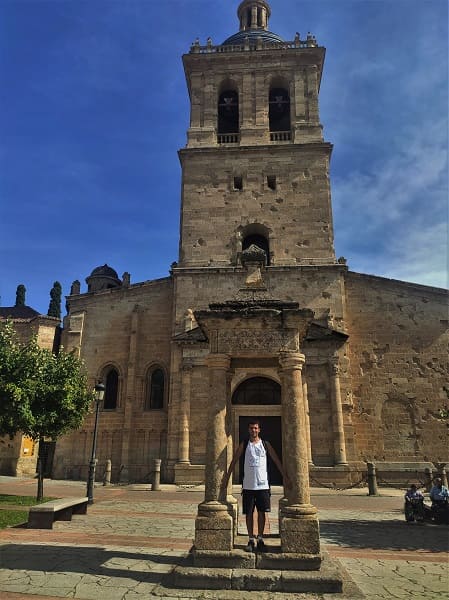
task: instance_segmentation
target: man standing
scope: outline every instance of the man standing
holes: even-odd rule
[[[258,419],[252,419],[248,425],[249,439],[241,442],[234,454],[228,470],[223,479],[221,487],[225,491],[232,472],[237,462],[244,452],[244,471],[242,497],[243,513],[246,517],[246,523],[249,539],[248,543],[245,549],[249,552],[260,551],[267,551],[263,538],[266,520],[266,513],[271,511],[270,485],[268,480],[267,455],[272,459],[282,476],[286,479],[282,465],[275,451],[269,442],[260,439],[260,423]],[[254,519],[253,514],[256,507],[258,512],[258,526],[257,547],[254,533]]]

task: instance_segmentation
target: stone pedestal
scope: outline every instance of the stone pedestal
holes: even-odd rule
[[[281,521],[281,528],[280,532],[282,553],[300,553],[304,555],[320,555],[319,525],[316,508],[311,505],[290,505],[283,508],[283,517]]]
[[[227,505],[221,503],[217,501],[201,503],[198,508],[198,513],[195,522],[195,549],[199,550],[222,551],[231,551],[233,548],[233,519],[229,514]]]

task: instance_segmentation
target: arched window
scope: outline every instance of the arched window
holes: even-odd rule
[[[244,251],[250,247],[251,245],[255,245],[264,251],[266,255],[266,264],[268,265],[270,264],[270,260],[269,243],[267,238],[263,235],[256,233],[250,233],[244,237],[242,243],[242,251]]]
[[[219,95],[218,104],[218,113],[217,134],[230,134],[239,132],[239,100],[237,91],[231,90],[225,90]]]
[[[163,370],[160,368],[155,368],[149,372],[147,379],[145,406],[145,410],[164,409],[165,376]]]
[[[291,128],[290,115],[290,99],[288,90],[281,87],[271,87],[269,94],[269,126],[270,132],[290,132]]]
[[[106,388],[105,392],[103,408],[106,410],[112,410],[117,408],[118,392],[118,384],[119,378],[118,373],[116,369],[112,368],[107,374],[105,380],[105,384]]]

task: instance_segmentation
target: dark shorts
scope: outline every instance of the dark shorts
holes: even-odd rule
[[[270,512],[271,508],[271,494],[269,489],[257,490],[248,490],[242,489],[242,502],[243,514],[253,514],[255,506],[259,512]]]

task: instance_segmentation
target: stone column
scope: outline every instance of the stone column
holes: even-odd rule
[[[310,417],[309,414],[308,391],[307,382],[305,378],[302,381],[302,386],[304,407],[305,419],[306,435],[306,439],[308,454],[308,459],[309,465],[313,465],[311,445]]]
[[[336,464],[347,464],[343,416],[340,386],[340,380],[339,376],[340,372],[338,361],[338,357],[334,357],[330,360],[331,380],[332,408],[333,410],[334,444],[334,458]]]
[[[191,365],[183,365],[182,370],[181,403],[180,405],[179,416],[178,460],[177,464],[190,464],[189,453],[189,442],[190,430],[189,426],[190,420],[190,408],[191,386],[191,373],[192,369]]]
[[[139,316],[140,309],[137,304],[131,313],[130,332],[128,356],[128,366],[126,376],[126,393],[124,399],[122,431],[122,442],[120,472],[119,479],[120,483],[127,483],[129,480],[129,468],[131,460],[131,445],[134,438],[134,430],[132,425],[133,407],[135,401],[136,391],[136,364],[138,348]]]
[[[280,363],[282,374],[282,438],[284,453],[284,467],[291,484],[286,489],[287,504],[283,509],[283,515],[280,534],[282,552],[318,555],[320,551],[319,528],[316,509],[310,502],[308,456],[305,413],[301,372],[305,359],[304,355],[296,352],[280,352]]]
[[[251,28],[257,28],[257,6],[252,6],[251,9]]]
[[[195,523],[195,550],[215,550],[230,551],[233,547],[233,520],[228,511],[225,497],[221,498],[220,487],[227,465],[227,454],[228,438],[226,428],[226,412],[227,402],[230,392],[228,372],[230,365],[230,356],[223,354],[210,354],[206,361],[209,371],[209,408],[206,425],[207,429],[205,470],[205,499],[198,507],[198,512]]]

